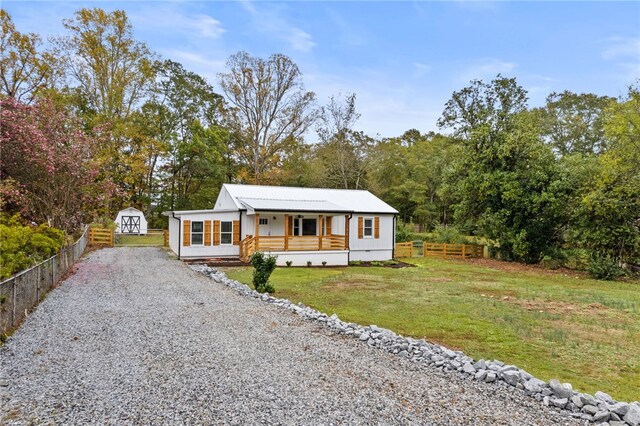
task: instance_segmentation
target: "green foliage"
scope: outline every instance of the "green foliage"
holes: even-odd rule
[[[307,263],[306,261],[307,267],[311,267],[312,265],[312,261],[307,261]]]
[[[95,228],[109,229],[113,231],[116,229],[117,225],[110,217],[104,216],[102,216],[95,219],[94,220],[90,225],[90,227]]]
[[[597,253],[593,253],[589,259],[588,270],[587,268],[589,274],[592,278],[604,280],[614,280],[623,274],[623,270],[619,267],[618,262],[614,257],[607,255]]]
[[[263,293],[265,292],[270,293],[274,293],[275,289],[269,282],[270,274],[276,269],[276,257],[270,256],[266,256],[260,252],[255,252],[250,258],[250,262],[254,269],[252,282],[255,289],[259,292]]]
[[[52,228],[45,224],[40,225],[36,227],[24,225],[20,222],[19,216],[9,217],[3,214],[0,218],[0,279],[8,277],[56,254],[64,244],[65,238],[64,232],[58,229]]]
[[[286,261],[285,263],[287,267],[291,267],[293,262],[289,260],[290,261]]]
[[[547,250],[560,242],[562,235],[558,228],[568,219],[566,209],[569,186],[549,147],[543,144],[539,137],[540,115],[526,111],[527,92],[516,84],[515,79],[509,79],[499,76],[489,84],[474,80],[469,87],[454,93],[439,121],[440,126],[453,128],[455,136],[461,138],[464,148],[461,160],[455,164],[457,170],[455,182],[452,186],[460,198],[456,206],[456,218],[458,223],[477,227],[478,233],[496,242],[496,249],[503,259],[523,261],[529,263],[538,263]]]
[[[414,240],[414,234],[412,230],[410,225],[398,222],[396,228],[396,242],[408,242]]]
[[[436,226],[430,235],[428,242],[436,243],[459,244],[472,244],[473,242],[467,237],[460,232],[456,227],[443,225],[436,225]]]

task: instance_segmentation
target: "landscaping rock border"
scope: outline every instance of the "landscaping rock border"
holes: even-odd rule
[[[397,335],[393,331],[373,325],[367,326],[344,322],[335,314],[330,316],[302,304],[295,304],[288,300],[276,298],[267,294],[262,294],[237,281],[230,279],[222,272],[206,265],[188,265],[192,270],[202,273],[216,282],[226,285],[244,296],[258,299],[294,312],[303,318],[323,325],[334,333],[352,337],[371,347],[375,347],[408,359],[414,362],[421,362],[448,371],[471,376],[476,380],[490,383],[500,380],[547,406],[552,406],[564,411],[572,417],[610,426],[640,426],[640,402],[627,403],[615,401],[610,395],[599,391],[592,395],[576,392],[569,383],[561,383],[554,379],[546,382],[539,379],[513,365],[507,365],[497,360],[475,360],[460,351],[454,351],[440,345]]]

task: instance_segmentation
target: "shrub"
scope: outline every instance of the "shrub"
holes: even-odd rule
[[[614,280],[623,274],[623,270],[619,267],[617,259],[611,256],[598,253],[593,253],[590,257],[588,267],[587,269],[590,277],[603,280]]]
[[[409,225],[398,223],[396,229],[396,242],[408,242],[413,240],[414,238],[414,234],[411,229]]]
[[[312,261],[307,261],[307,267],[311,267],[312,265]]]
[[[270,256],[265,257],[263,253],[259,252],[255,252],[250,259],[251,264],[254,268],[252,283],[257,292],[265,293],[263,292],[271,293],[275,292],[275,288],[269,283],[270,276],[276,267],[276,257]]]
[[[285,262],[287,267],[291,267],[293,262],[290,260]]]
[[[449,226],[443,225],[436,225],[432,233],[431,232],[430,242],[436,243],[459,244],[470,244],[470,240],[460,232],[457,228]]]
[[[327,262],[328,261],[322,261],[322,266],[326,266]]]
[[[64,246],[65,238],[64,232],[58,229],[52,228],[45,224],[35,227],[24,225],[20,222],[20,217],[16,215],[10,218],[5,215],[0,218],[0,278],[8,277],[54,255]]]

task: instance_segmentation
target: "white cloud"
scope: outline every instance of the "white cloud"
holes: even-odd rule
[[[217,38],[221,37],[225,30],[219,21],[207,15],[198,15],[191,18],[184,17],[185,25],[190,25],[198,30],[200,34],[205,37]]]
[[[624,37],[611,37],[603,41],[608,45],[600,52],[604,60],[612,60],[624,58],[629,58],[634,59],[638,62],[640,62],[640,38]]]
[[[308,53],[316,46],[312,36],[305,31],[288,22],[279,12],[278,7],[268,7],[266,2],[261,4],[261,8],[259,11],[252,2],[245,0],[240,3],[244,9],[252,18],[254,28],[260,32],[264,33],[286,42],[290,48],[297,52]]]
[[[489,58],[480,61],[470,66],[460,74],[460,79],[466,82],[476,79],[492,79],[498,74],[507,74],[514,70],[518,65],[517,63],[504,61],[499,59]]]

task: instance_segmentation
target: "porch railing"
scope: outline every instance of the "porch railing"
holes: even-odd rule
[[[331,235],[329,236],[261,236],[257,238],[252,236],[248,236],[240,242],[240,258],[245,261],[256,251],[264,252],[281,251],[313,251],[336,250],[346,250],[346,237],[341,235]]]

